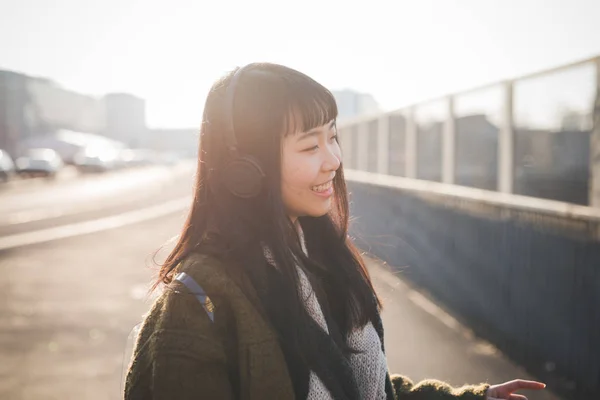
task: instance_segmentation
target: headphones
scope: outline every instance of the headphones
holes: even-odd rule
[[[224,133],[224,140],[230,154],[231,158],[224,166],[221,175],[222,182],[228,191],[235,196],[241,198],[254,198],[261,192],[265,175],[263,170],[258,161],[255,157],[248,155],[240,155],[234,129],[233,110],[236,87],[243,72],[247,66],[238,69],[232,78],[226,90],[225,99],[225,113],[226,119]]]

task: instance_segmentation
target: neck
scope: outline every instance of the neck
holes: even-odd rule
[[[299,220],[296,218],[293,223],[295,229],[298,234],[301,246],[304,253],[307,254],[306,244],[303,231],[301,226]]]

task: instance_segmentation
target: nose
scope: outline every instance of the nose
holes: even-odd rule
[[[323,164],[323,169],[328,172],[332,171],[336,171],[339,169],[341,162],[341,155],[339,151],[335,151],[340,148],[337,146],[333,146],[331,147],[327,147],[325,158]]]

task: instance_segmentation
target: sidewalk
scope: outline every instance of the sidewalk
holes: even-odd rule
[[[420,289],[415,288],[400,278],[402,274],[401,269],[396,270],[373,259],[368,258],[367,264],[373,281],[384,307],[382,315],[385,331],[386,352],[390,373],[398,373],[409,377],[415,382],[424,379],[437,379],[447,382],[456,387],[465,384],[474,384],[484,382],[496,384],[515,379],[536,379],[509,360],[492,345],[474,336],[472,332],[434,302]],[[547,390],[539,392],[520,392],[530,400],[558,400],[559,398]]]

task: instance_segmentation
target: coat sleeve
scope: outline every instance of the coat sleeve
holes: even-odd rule
[[[144,345],[130,367],[124,390],[124,400],[187,400],[214,399],[233,400],[235,396],[234,386],[231,380],[224,353],[218,343],[202,337],[185,339],[179,335],[175,343],[179,349],[169,342],[151,340]],[[168,348],[158,349],[163,346]]]
[[[152,369],[153,378],[151,383],[153,400],[185,400],[216,399],[231,400],[235,399],[233,388],[226,370],[224,366],[217,363],[199,363],[198,360],[181,355],[170,354],[159,357],[155,360]]]
[[[134,358],[128,374],[124,390],[124,400],[187,400],[214,399],[233,400],[236,392],[232,383],[222,345],[198,334],[197,338],[181,332],[170,336],[175,336],[166,340],[149,340],[144,345],[140,345],[141,349]]]
[[[432,379],[424,380],[415,384],[407,377],[395,374],[390,376],[396,399],[399,400],[486,400],[486,393],[490,385],[486,383],[475,385],[467,385],[457,388],[455,388],[444,382]]]

